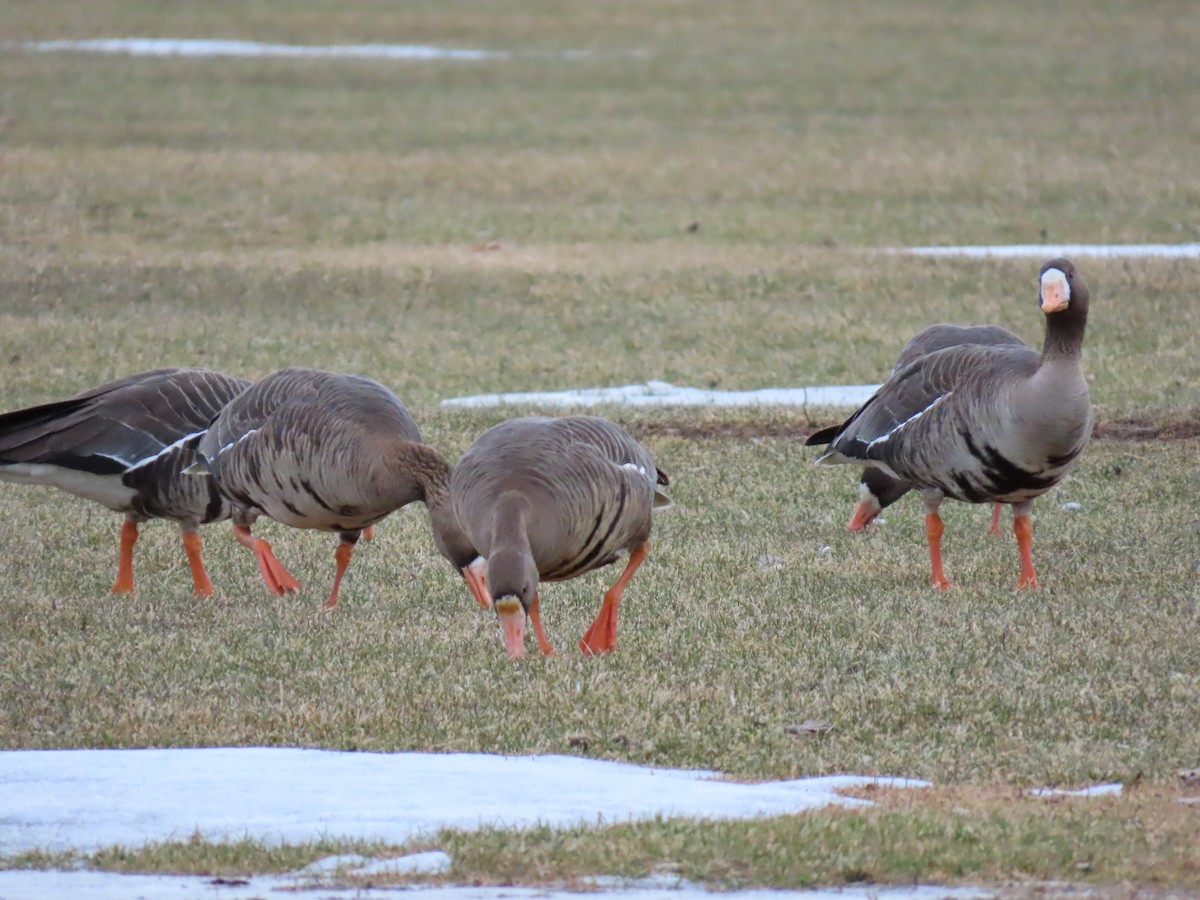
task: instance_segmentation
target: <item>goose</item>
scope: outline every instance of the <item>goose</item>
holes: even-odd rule
[[[331,531],[339,534],[334,581],[325,607],[337,606],[340,586],[361,533],[394,511],[417,500],[428,508],[437,548],[463,575],[479,603],[486,603],[481,560],[454,518],[449,499],[450,465],[438,451],[423,442],[417,425],[399,398],[381,383],[365,376],[290,367],[267,376],[226,406],[213,421],[197,448],[198,462],[191,470],[211,474],[232,507],[235,537],[255,554],[265,584],[276,595],[299,590],[299,582],[280,564],[268,542],[252,534],[251,527],[261,514],[294,528]]]
[[[1039,274],[1039,305],[1045,316],[1045,336],[1041,353],[1025,346],[976,344],[952,346],[920,356],[895,374],[842,425],[813,434],[806,443],[830,445],[817,463],[872,465],[921,493],[926,507],[926,528],[934,586],[950,587],[942,568],[940,541],[944,529],[938,511],[944,496],[973,503],[996,502],[1013,505],[1013,527],[1020,553],[1019,588],[1038,586],[1032,558],[1032,502],[1067,476],[1091,436],[1092,406],[1080,359],[1091,293],[1073,262],[1058,257],[1043,264]]]
[[[1021,338],[1004,328],[993,325],[962,326],[949,324],[936,324],[923,329],[903,347],[892,369],[893,376],[919,357],[949,347],[967,345],[1010,346],[1026,346]],[[877,466],[868,465],[863,468],[859,488],[859,501],[847,526],[848,531],[856,532],[864,529],[886,508],[912,490],[911,486],[890,476]],[[996,502],[988,530],[989,534],[1001,534],[999,525],[1002,504]],[[836,427],[829,432],[829,438],[836,431]]]
[[[524,654],[525,616],[530,618],[542,654],[554,653],[540,621],[538,582],[566,580],[615,562],[623,551],[630,553],[623,572],[604,597],[598,616],[578,644],[582,652],[592,656],[615,648],[618,608],[627,584],[650,552],[651,511],[671,506],[671,501],[656,488],[669,480],[656,466],[650,453],[619,425],[595,416],[536,417],[512,418],[486,431],[466,450],[454,468],[450,488],[455,515],[486,562],[485,583],[499,618],[508,657],[516,659]]]
[[[230,508],[211,479],[186,478],[181,471],[194,462],[194,444],[220,409],[249,386],[249,381],[202,368],[161,368],[114,380],[64,400],[0,414],[0,480],[26,484],[50,485],[125,515],[120,536],[118,570],[112,593],[134,592],[133,553],[141,524],[158,517],[178,523],[197,596],[210,596],[213,588],[203,564],[198,526],[230,517]]]

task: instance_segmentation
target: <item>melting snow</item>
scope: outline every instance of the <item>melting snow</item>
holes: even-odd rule
[[[294,748],[205,748],[175,749],[0,751],[0,856],[35,849],[88,851],[117,844],[129,847],[199,834],[215,840],[249,837],[270,843],[312,841],[322,837],[376,839],[396,843],[446,827],[569,825],[672,816],[734,818],[787,814],[832,804],[861,805],[867,802],[839,795],[836,789],[869,784],[910,787],[926,784],[916,780],[845,775],[755,784],[729,783],[711,771],[662,769],[567,756],[501,756],[486,754],[356,753]],[[240,900],[291,887],[322,885],[320,897],[361,897],[356,888],[338,892],[326,887],[338,872],[443,871],[450,861],[443,852],[433,851],[390,860],[334,856],[290,875],[231,880],[225,885],[200,877],[126,875],[83,871],[0,871],[0,898],[7,900],[52,896],[167,898],[211,896]],[[871,889],[814,892],[753,891],[730,894],[728,898],[860,898],[885,896],[903,900],[991,896],[979,890],[930,888]],[[569,895],[543,889],[454,887],[424,890],[430,900],[526,900]],[[703,892],[696,886],[643,886],[605,892],[641,900],[673,900]]]
[[[205,58],[225,57],[276,58],[335,58],[413,60],[465,60],[508,59],[517,55],[506,51],[448,48],[415,44],[305,45],[268,43],[240,40],[134,38],[34,41],[17,44],[23,49],[39,52],[58,52],[63,51],[136,56]],[[589,57],[592,52],[585,50],[567,50],[542,54],[566,58]],[[641,55],[641,51],[634,51],[631,55]]]
[[[1122,793],[1123,787],[1121,783],[1106,783],[1073,790],[1044,787],[1030,790],[1028,794],[1041,797],[1054,796],[1085,797],[1111,795],[1118,795]]]
[[[1042,259],[1057,257],[1096,257],[1109,258],[1134,257],[1200,258],[1200,243],[1178,244],[1119,244],[1001,245],[933,246],[905,248],[895,252],[926,256],[1005,257],[1032,257]]]
[[[320,58],[378,58],[412,60],[457,59],[470,60],[510,57],[507,52],[442,48],[424,45],[368,44],[358,45],[293,45],[234,40],[119,38],[113,39],[37,41],[20,44],[24,49],[42,52],[70,51],[137,56],[176,57],[297,57]]]
[[[334,888],[327,882],[294,876],[254,876],[248,879],[226,879],[218,881],[210,877],[127,875],[111,873],[74,871],[66,872],[0,871],[0,896],[5,900],[44,900],[49,897],[87,898],[91,900],[191,900],[208,897],[217,900],[262,900],[265,896],[315,898],[322,900],[358,900],[372,896],[401,897],[411,900],[577,900],[598,895],[543,888],[454,886],[450,887]],[[601,891],[604,900],[706,900],[717,895],[723,900],[939,900],[944,897],[959,900],[978,900],[995,897],[997,893],[968,887],[909,886],[889,888],[872,885],[798,891],[780,890],[748,890],[711,894],[698,886],[682,883],[673,888],[633,885]]]
[[[879,385],[853,385],[763,389],[743,391],[726,391],[677,386],[662,381],[651,381],[644,384],[557,391],[490,394],[442,399],[441,405],[448,407],[483,407],[520,404],[557,407],[595,406],[605,404],[635,406],[826,406],[853,407],[861,405],[878,389]]]
[[[731,818],[793,813],[830,804],[855,805],[864,802],[837,795],[835,789],[875,782],[911,787],[924,782],[851,776],[835,776],[756,784],[731,783],[708,771],[659,769],[569,756],[501,756],[485,754],[356,753],[294,748],[204,748],[174,749],[12,751],[0,753],[0,795],[3,799],[0,856],[32,849],[86,851],[117,844],[134,848],[153,840],[186,839],[196,831],[211,839],[252,837],[268,842],[304,842],[324,836],[375,839],[398,843],[444,826],[468,829],[489,825],[520,827],[541,823],[557,826],[647,818],[658,815]]]

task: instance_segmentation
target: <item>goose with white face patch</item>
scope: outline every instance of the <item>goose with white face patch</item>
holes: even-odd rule
[[[672,504],[656,487],[669,483],[647,450],[619,425],[594,416],[513,418],[488,430],[469,447],[453,470],[451,490],[455,514],[486,562],[486,586],[500,619],[506,650],[511,659],[524,655],[525,617],[531,620],[542,653],[553,653],[540,619],[538,582],[569,579],[609,564],[628,551],[628,561],[616,584],[605,593],[600,612],[578,645],[588,656],[613,650],[616,642],[618,608],[624,589],[649,552],[652,512]]]
[[[134,591],[133,552],[141,523],[160,517],[178,523],[191,570],[195,595],[209,596],[213,589],[202,562],[198,526],[230,517],[230,508],[211,479],[186,476],[181,470],[194,462],[194,447],[213,417],[251,382],[200,368],[166,368],[140,373],[106,383],[67,399],[0,415],[0,480],[53,486],[126,515],[121,532],[118,572],[112,591],[121,594]]]
[[[949,347],[969,345],[1000,346],[1026,346],[1018,336],[1003,328],[992,325],[964,326],[948,324],[937,324],[924,329],[911,339],[902,349],[892,369],[893,376],[920,357]],[[877,466],[868,465],[863,468],[859,489],[859,501],[846,528],[853,532],[862,531],[886,508],[912,490],[912,486],[889,475]],[[839,425],[811,435],[810,444],[828,443],[837,431]],[[1000,534],[999,523],[1002,504],[996,503],[988,533]]]
[[[823,464],[852,463],[873,467],[922,494],[926,508],[926,532],[930,550],[933,584],[943,588],[950,586],[942,570],[940,546],[943,524],[937,511],[944,496],[972,503],[1000,503],[1013,505],[1013,526],[1021,557],[1019,588],[1038,585],[1032,558],[1031,502],[1061,481],[1073,467],[1090,436],[1093,410],[1080,360],[1090,298],[1087,286],[1072,261],[1059,257],[1043,264],[1039,278],[1039,304],[1047,319],[1042,353],[1019,344],[972,344],[952,346],[924,354],[893,374],[874,396],[841,425],[812,435],[808,444],[829,444],[830,449],[816,461]]]
[[[299,582],[280,564],[268,543],[249,530],[261,514],[293,527],[338,532],[340,540],[335,552],[336,572],[326,607],[337,606],[340,585],[362,531],[414,500],[426,504],[438,550],[463,574],[480,604],[486,602],[481,583],[482,562],[454,518],[449,497],[450,465],[438,451],[422,442],[419,428],[399,398],[381,383],[363,376],[295,368],[278,371],[253,386],[222,410],[198,445],[196,470],[210,473],[233,508],[234,530],[239,542],[254,552],[267,587],[276,595],[299,590]]]

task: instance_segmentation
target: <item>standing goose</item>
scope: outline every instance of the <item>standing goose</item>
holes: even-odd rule
[[[361,533],[394,511],[416,500],[426,503],[438,549],[463,574],[480,604],[486,601],[481,561],[454,518],[449,498],[450,465],[435,449],[423,443],[416,423],[394,392],[368,377],[294,368],[278,371],[254,385],[221,411],[199,443],[197,469],[210,472],[232,505],[236,539],[255,553],[267,588],[278,594],[299,589],[299,583],[277,560],[266,541],[251,534],[251,525],[262,514],[292,527],[338,532],[340,541],[335,551],[336,573],[326,607],[337,606],[341,582]]]
[[[227,518],[231,511],[210,477],[201,479],[182,475],[183,468],[194,462],[194,445],[211,420],[227,403],[251,385],[246,380],[199,368],[163,368],[121,378],[63,400],[0,415],[0,480],[53,486],[126,515],[121,532],[118,571],[113,593],[134,591],[133,550],[139,535],[139,524],[158,517],[178,522],[193,577],[195,595],[211,595],[212,585],[203,566],[198,525]]]
[[[451,486],[455,515],[486,562],[486,584],[500,619],[508,656],[513,659],[523,655],[525,618],[529,615],[542,653],[554,653],[540,621],[538,582],[565,580],[613,563],[624,550],[630,553],[626,567],[614,586],[605,593],[601,610],[578,645],[588,655],[611,651],[616,641],[618,607],[626,585],[649,553],[652,510],[671,505],[655,486],[669,483],[647,450],[616,424],[594,416],[570,416],[557,418],[535,417],[511,419],[488,430],[469,447],[454,469]]]
[[[1014,505],[1013,527],[1021,557],[1019,588],[1038,585],[1032,559],[1031,501],[1064,479],[1090,437],[1092,413],[1087,382],[1081,367],[1081,352],[1088,312],[1089,290],[1072,262],[1059,257],[1043,264],[1039,279],[1039,304],[1047,319],[1042,353],[1023,346],[956,345],[921,356],[899,371],[841,426],[812,435],[808,444],[830,443],[830,447],[816,462],[874,464],[887,475],[923,492],[933,583],[942,588],[950,586],[942,570],[940,546],[943,525],[937,511],[944,496],[972,503],[997,502]]]
[[[913,337],[903,348],[892,370],[893,377],[915,360],[930,353],[950,347],[968,345],[1003,346],[1026,346],[1018,336],[1003,328],[992,325],[962,326],[947,324],[937,324],[926,328]],[[892,477],[877,466],[867,464],[863,468],[859,489],[859,502],[846,527],[852,532],[861,531],[885,509],[911,490],[912,486]],[[995,503],[988,533],[1000,534],[999,522],[1002,503]],[[838,430],[837,426],[813,435],[809,443],[827,443]]]

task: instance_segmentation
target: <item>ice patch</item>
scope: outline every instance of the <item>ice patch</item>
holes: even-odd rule
[[[1121,783],[1108,783],[1089,786],[1075,790],[1060,789],[1044,787],[1028,791],[1029,795],[1041,797],[1054,796],[1079,797],[1085,797],[1111,795],[1118,795],[1122,793],[1123,787]]]
[[[945,256],[1022,258],[1027,257],[1046,259],[1057,257],[1086,257],[1109,258],[1139,257],[1200,258],[1200,243],[1185,243],[1181,244],[1122,244],[998,245],[932,246],[912,247],[888,251],[923,256],[941,257]]]
[[[490,394],[442,399],[441,406],[477,408],[510,405],[529,405],[555,407],[587,407],[601,405],[648,406],[800,406],[853,407],[861,405],[875,393],[880,385],[851,385],[763,389],[742,391],[727,391],[678,386],[659,381],[651,381],[644,384],[557,391]]]
[[[294,748],[171,749],[0,751],[0,795],[3,799],[0,856],[36,849],[89,851],[109,846],[139,847],[150,841],[183,840],[197,832],[211,840],[255,839],[268,843],[301,843],[324,837],[374,839],[397,843],[447,827],[471,830],[484,826],[523,827],[541,823],[557,827],[665,816],[739,818],[793,813],[831,804],[860,805],[866,802],[838,795],[837,789],[867,784],[918,786],[923,781],[845,775],[756,784],[728,783],[709,771],[661,769],[567,756],[501,756],[486,754],[356,753]]]
[[[451,857],[441,849],[396,857],[379,859],[355,854],[337,855],[323,858],[298,871],[298,875],[324,877],[339,874],[351,874],[357,876],[365,876],[385,874],[442,874],[450,869]]]
[[[72,52],[149,57],[222,58],[303,58],[376,59],[414,61],[470,61],[507,59],[536,56],[569,59],[587,58],[597,55],[595,51],[580,49],[522,52],[440,47],[416,44],[299,45],[238,40],[149,38],[132,37],[103,39],[34,41],[0,44],[4,48],[16,47],[35,52]],[[614,54],[624,56],[646,56],[645,50],[633,50]]]
[[[128,875],[109,872],[12,870],[0,872],[0,896],[6,900],[44,900],[49,897],[87,898],[93,900],[190,900],[203,897],[218,900],[261,900],[265,897],[318,897],[322,900],[361,900],[366,896],[402,897],[406,900],[578,900],[582,897],[599,897],[608,900],[709,900],[714,896],[700,887],[684,884],[674,888],[628,887],[587,894],[559,889],[500,886],[401,887],[391,888],[334,887],[322,885],[314,894],[312,881],[289,876],[255,876],[245,879],[215,879],[209,876]],[[968,887],[916,886],[886,887],[872,885],[806,890],[752,890],[720,892],[720,900],[943,900],[979,900],[996,897],[998,892]]]
[[[386,44],[337,45],[296,45],[234,40],[128,38],[111,39],[35,41],[19,44],[23,49],[41,52],[56,52],[65,51],[136,56],[209,58],[222,57],[267,58],[347,58],[413,60],[477,60],[510,58],[509,52],[435,47],[426,45]]]

